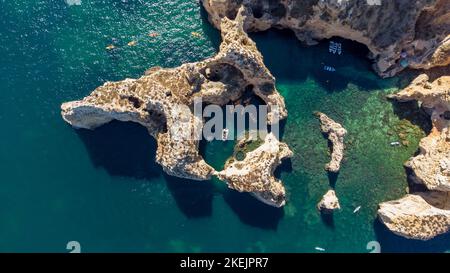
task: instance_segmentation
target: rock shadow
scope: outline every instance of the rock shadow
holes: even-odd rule
[[[334,215],[333,212],[328,213],[322,212],[320,212],[321,219],[324,224],[328,227],[332,229],[336,228],[335,227],[334,219]]]
[[[444,252],[450,250],[450,234],[444,234],[436,237],[430,240],[426,241],[407,239],[397,235],[392,232],[377,218],[373,224],[376,237],[381,246],[381,252],[386,253],[429,253]]]
[[[241,193],[231,189],[227,189],[223,194],[224,199],[225,201],[237,215],[242,223],[252,226],[264,229],[271,230],[277,230],[279,221],[281,220],[284,215],[284,211],[282,208],[278,208],[272,207],[258,200],[249,193]]]
[[[168,188],[173,196],[179,209],[189,218],[203,218],[212,216],[212,204],[214,193],[214,187],[211,181],[197,181],[179,178],[168,175],[164,173],[164,177]]]
[[[221,35],[219,30],[212,26],[208,19],[208,14],[207,12],[201,3],[198,4],[202,7],[200,7],[200,15],[202,22],[202,29],[206,36],[208,36],[213,45],[217,50],[218,52],[221,42]]]
[[[161,166],[155,162],[155,157],[157,145],[156,140],[148,134],[147,130],[142,126],[138,124],[130,122],[125,122],[113,121],[93,130],[89,130],[81,129],[76,131],[86,147],[91,160],[95,167],[105,169],[112,176],[130,177],[137,179],[144,179],[149,182],[153,179],[163,176],[164,177],[168,188],[174,198],[179,209],[189,218],[207,217],[211,216],[212,212],[213,184],[208,181],[196,181],[172,177],[164,173]]]
[[[252,33],[251,37],[257,44],[258,48],[264,57],[264,62],[276,79],[286,82],[300,82],[305,81],[309,78],[313,78],[320,86],[329,93],[342,91],[346,89],[350,83],[356,85],[360,90],[367,91],[375,90],[381,88],[378,77],[372,69],[372,61],[368,59],[369,49],[363,44],[338,37],[334,37],[322,40],[318,45],[312,46],[304,46],[296,37],[292,30],[270,30],[265,32]],[[341,44],[342,54],[334,54],[329,52],[329,41],[337,42]],[[331,67],[332,71],[326,70]],[[271,41],[270,44],[266,41]]]
[[[280,165],[275,169],[274,173],[274,177],[278,178],[276,179],[281,179],[281,176],[283,172],[289,173],[293,171],[292,162],[291,158],[285,158]]]
[[[392,100],[393,109],[395,114],[401,119],[405,119],[417,126],[421,128],[427,136],[431,132],[432,126],[431,120],[429,115],[423,109],[419,107],[418,101],[400,102],[396,100]]]
[[[227,189],[223,194],[224,199],[227,203],[238,216],[241,221],[245,224],[252,226],[270,230],[276,230],[280,221],[284,217],[284,212],[283,208],[278,208],[270,206],[258,200],[249,193],[241,193],[234,190]],[[279,179],[282,172],[292,172],[292,163],[290,159],[286,159],[274,170],[274,176]]]
[[[161,168],[154,160],[156,149],[156,141],[150,136],[145,128],[135,123],[114,121],[94,130],[87,130],[83,129],[75,130],[85,145],[89,154],[91,160],[96,168],[103,168],[112,176],[119,176],[150,180],[161,175]]]
[[[329,182],[329,184],[332,189],[335,189],[339,174],[339,172],[335,173],[336,172],[329,172],[328,170],[327,175]]]

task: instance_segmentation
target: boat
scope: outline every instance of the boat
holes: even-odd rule
[[[200,33],[196,32],[191,32],[191,35],[196,38],[201,38],[202,36]]]
[[[331,41],[330,40],[329,48],[329,52],[335,54],[341,55],[342,53],[342,44],[337,42]]]
[[[353,212],[353,213],[357,213],[361,208],[361,206],[356,207]]]
[[[333,67],[329,66],[325,66],[322,68],[326,71],[334,72],[337,70]]]
[[[224,130],[223,128],[222,135],[222,140],[225,141],[228,139],[229,131],[226,127]]]
[[[319,247],[315,247],[315,251],[316,250],[324,252],[326,250],[323,248]]]

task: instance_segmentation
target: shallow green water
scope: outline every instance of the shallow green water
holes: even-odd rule
[[[290,33],[273,31],[252,35],[265,58],[265,62],[277,79],[277,87],[285,97],[289,113],[284,129],[283,140],[289,144],[295,154],[292,160],[283,165],[279,173],[289,192],[289,204],[282,210],[269,207],[244,194],[229,191],[220,181],[204,182],[187,181],[166,176],[154,162],[155,142],[137,125],[114,122],[95,131],[74,130],[64,123],[59,114],[59,107],[62,102],[81,98],[103,82],[138,76],[151,66],[172,67],[212,56],[217,51],[220,40],[218,32],[210,26],[197,1],[143,1],[83,0],[81,5],[69,6],[63,1],[0,0],[0,173],[0,251],[66,252],[67,241],[79,240],[83,252],[113,251],[180,252],[236,251],[241,252],[315,252],[314,247],[319,246],[330,252],[367,252],[366,243],[378,239],[383,251],[444,251],[450,248],[448,235],[425,243],[405,240],[391,234],[375,221],[377,203],[404,195],[406,180],[402,165],[415,151],[423,131],[394,113],[395,108],[383,98],[388,93],[396,91],[400,78],[381,80],[372,73],[360,47],[344,42],[344,56],[329,55],[326,42],[316,47],[303,48]],[[324,112],[343,124],[348,130],[346,158],[338,178],[328,178],[322,167],[329,160],[327,144],[312,113],[317,110]],[[333,225],[317,213],[315,205],[331,184],[335,184],[343,209],[335,215]],[[233,150],[233,143],[213,142],[205,145],[202,149],[207,162],[219,169]],[[409,147],[391,147],[389,143],[398,139],[397,132],[410,130]],[[323,65],[333,65],[337,70],[334,74],[322,70]],[[112,52],[105,49],[110,43],[117,46]],[[358,214],[351,213],[356,206],[363,206]],[[201,33],[201,38],[191,37],[193,31]],[[135,47],[126,46],[129,41],[138,41]],[[153,38],[146,35],[153,32],[160,34]]]

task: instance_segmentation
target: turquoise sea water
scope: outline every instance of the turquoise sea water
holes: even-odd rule
[[[214,55],[220,43],[219,33],[208,23],[204,12],[197,1],[82,0],[80,5],[69,6],[64,0],[0,0],[0,9],[0,252],[66,252],[67,241],[79,241],[83,252],[225,252],[314,252],[317,245],[329,252],[370,252],[365,248],[369,241],[378,240],[383,251],[445,251],[450,249],[450,238],[444,235],[426,243],[402,239],[392,234],[376,221],[377,203],[403,196],[407,183],[402,163],[415,153],[419,139],[425,135],[426,124],[417,112],[404,113],[385,99],[385,95],[395,91],[408,80],[406,76],[383,80],[372,73],[363,47],[343,41],[344,56],[329,55],[326,42],[314,47],[303,48],[290,32],[272,31],[251,35],[264,57],[267,65],[277,79],[277,88],[285,97],[289,113],[283,132],[283,140],[288,143],[295,154],[291,161],[284,164],[277,173],[283,180],[289,193],[289,202],[283,210],[268,207],[248,195],[229,190],[220,181],[198,182],[168,177],[154,161],[155,143],[139,125],[114,122],[94,131],[74,130],[60,119],[59,107],[62,102],[81,98],[106,81],[140,76],[150,66],[173,67],[185,62],[197,61]],[[329,160],[327,142],[320,133],[319,125],[312,112],[318,110],[343,123],[348,131],[346,156],[339,177],[328,177],[322,167]],[[342,209],[332,220],[321,218],[314,207],[331,184],[335,185]],[[201,145],[206,161],[219,170],[232,151],[234,143],[219,141]],[[398,133],[409,132],[408,146],[392,147],[388,143],[398,140]],[[323,65],[333,65],[337,71],[332,73],[323,70]],[[191,37],[192,31],[202,33],[202,38]],[[110,52],[104,48],[113,43],[117,48]],[[362,206],[358,214],[351,213],[357,206]],[[136,46],[126,46],[129,41],[137,41]],[[146,35],[154,32],[158,33],[157,38]]]

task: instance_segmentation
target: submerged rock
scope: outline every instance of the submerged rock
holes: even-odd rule
[[[336,195],[334,190],[329,190],[322,198],[320,202],[318,203],[317,208],[323,213],[332,213],[334,210],[339,209],[340,209],[340,206],[339,201]]]
[[[450,230],[450,134],[449,129],[450,121],[445,118],[445,113],[450,110],[450,76],[443,76],[430,83],[427,75],[423,74],[418,77],[406,88],[400,92],[390,97],[401,101],[418,100],[430,114],[433,126],[431,133],[420,141],[420,153],[408,161],[405,165],[412,170],[412,178],[414,182],[422,184],[430,191],[407,195],[399,200],[381,203],[378,212],[380,220],[391,230],[398,235],[408,238],[427,240]]]
[[[342,126],[342,125],[329,118],[328,116],[319,112],[314,113],[319,119],[321,123],[321,131],[328,136],[328,138],[332,144],[331,160],[327,165],[326,163],[325,169],[330,172],[339,172],[341,163],[344,153],[344,136],[348,133]]]
[[[367,46],[375,63],[374,68],[381,76],[392,76],[407,67],[428,69],[435,66],[444,66],[450,64],[450,41],[448,16],[450,16],[450,1],[444,0],[412,1],[408,0],[383,1],[370,5],[367,0],[353,1],[329,0],[325,1],[313,0],[232,0],[228,1],[218,0],[202,0],[203,4],[209,15],[209,19],[217,28],[221,27],[220,22],[221,18],[226,17],[233,18],[241,5],[247,7],[251,12],[245,21],[245,29],[249,31],[263,31],[272,27],[290,29],[294,32],[298,39],[307,44],[316,44],[319,40],[331,38],[337,36],[356,41]]]
[[[279,207],[285,205],[286,192],[282,182],[274,177],[274,171],[281,163],[283,159],[288,158],[292,156],[292,152],[286,144],[279,141],[274,134],[270,133],[265,136],[264,143],[254,150],[247,152],[242,160],[229,160],[226,164],[224,170],[217,174],[218,178],[226,182],[230,188],[234,189],[241,192],[251,192],[256,198],[265,203],[272,206]],[[236,146],[241,146],[245,142],[250,141],[244,137]]]
[[[158,67],[150,69],[140,79],[127,79],[117,82],[108,82],[94,90],[90,95],[81,100],[64,103],[61,107],[63,119],[76,128],[94,129],[113,120],[136,122],[147,128],[149,133],[157,140],[157,149],[156,160],[169,175],[196,180],[208,180],[216,171],[204,161],[198,151],[199,141],[197,135],[201,131],[202,121],[192,113],[195,98],[201,98],[203,103],[223,105],[236,100],[243,94],[247,86],[252,86],[251,91],[269,106],[268,120],[269,124],[287,116],[283,98],[275,88],[275,79],[263,63],[263,59],[255,44],[244,31],[245,10],[241,9],[234,19],[222,18],[220,25],[222,40],[219,53],[215,56],[200,62],[184,64],[178,67],[165,69]]]

